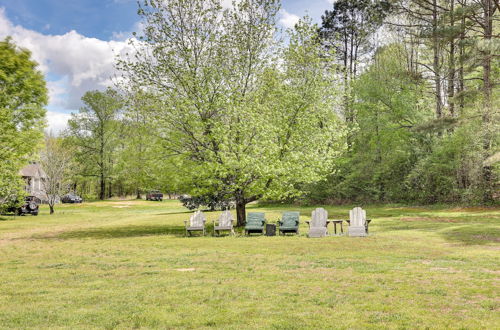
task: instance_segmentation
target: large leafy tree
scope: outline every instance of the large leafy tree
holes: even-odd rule
[[[278,198],[296,195],[299,184],[320,179],[322,172],[327,170],[336,147],[335,117],[331,107],[329,75],[321,55],[319,42],[314,27],[302,23],[290,38],[289,48],[277,53],[274,38],[276,16],[280,4],[275,0],[245,0],[237,2],[230,9],[223,9],[219,0],[173,0],[167,1],[145,0],[138,11],[144,17],[145,29],[134,58],[124,60],[119,64],[129,82],[146,89],[159,101],[155,110],[150,112],[151,117],[158,125],[165,149],[180,162],[179,173],[193,194],[224,193],[236,200],[238,225],[245,223],[245,205],[264,196]]]
[[[84,105],[77,114],[73,114],[68,123],[69,140],[77,149],[76,155],[78,162],[82,167],[80,170],[82,176],[97,178],[99,184],[98,196],[101,200],[106,198],[106,183],[111,182],[115,160],[115,152],[118,140],[120,125],[118,118],[123,103],[119,95],[114,91],[109,89],[103,92],[101,91],[88,91],[82,98]]]
[[[19,176],[19,171],[37,148],[43,136],[43,130],[45,114],[44,107],[48,101],[46,84],[43,75],[37,68],[37,63],[31,59],[31,54],[28,50],[18,48],[9,38],[0,42],[0,169],[0,197],[8,198],[16,196],[22,187]]]

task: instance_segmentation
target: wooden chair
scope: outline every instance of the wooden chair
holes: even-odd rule
[[[266,221],[265,218],[265,214],[261,212],[251,212],[247,214],[247,216],[245,228],[245,234],[248,235],[253,232],[253,233],[257,233],[264,234],[264,229]]]
[[[235,234],[233,224],[234,220],[230,211],[226,210],[227,211],[222,212],[218,220],[218,225],[216,225],[216,221],[214,219],[214,237],[216,232],[218,237],[219,236],[221,231],[229,230],[234,237]]]
[[[205,235],[205,225],[206,219],[204,214],[200,211],[196,211],[193,215],[191,215],[190,219],[184,221],[186,230],[186,236],[191,236],[192,232],[197,231],[202,231],[204,237]]]
[[[300,220],[299,222],[300,213],[298,212],[284,212],[281,219],[279,220],[278,221],[279,229],[279,233],[284,235],[287,233],[293,233],[298,234],[299,232],[299,226]]]
[[[305,221],[309,226],[309,237],[319,238],[320,237],[324,237],[328,235],[328,223],[329,225],[328,217],[328,213],[325,209],[321,208],[317,208],[312,212],[311,221]]]
[[[360,207],[356,207],[349,211],[350,219],[346,221],[349,223],[348,232],[348,236],[355,237],[364,237],[368,235],[368,226],[372,219],[366,219],[366,211]]]

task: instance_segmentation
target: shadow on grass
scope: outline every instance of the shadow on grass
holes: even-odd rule
[[[478,225],[474,226],[462,226],[454,228],[441,232],[440,235],[447,240],[460,243],[467,245],[483,245],[493,243],[500,243],[500,228],[491,226],[485,226]]]
[[[98,239],[117,238],[138,237],[147,236],[170,235],[180,237],[185,235],[185,230],[184,226],[123,226],[119,227],[108,227],[71,231],[62,233],[58,235],[49,238],[65,239],[94,238]]]
[[[500,228],[487,222],[481,223],[470,224],[470,221],[463,221],[463,219],[446,219],[444,218],[439,221],[432,218],[422,219],[422,221],[410,221],[394,220],[382,222],[377,224],[377,228],[381,231],[395,231],[414,230],[437,233],[443,238],[448,241],[469,245],[483,245],[493,243],[500,243]]]
[[[1,214],[0,217],[0,221],[5,221],[14,220],[18,217],[20,216],[16,216],[12,214]]]
[[[187,210],[187,211],[169,212],[155,213],[156,216],[175,215],[180,214],[191,214],[195,212],[193,211]],[[189,218],[189,216],[187,216],[186,220],[190,219]],[[202,211],[205,212],[210,212],[208,211]]]

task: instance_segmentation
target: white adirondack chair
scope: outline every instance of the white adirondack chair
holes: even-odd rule
[[[189,221],[187,220],[184,221],[186,229],[186,237],[189,233],[190,237],[193,231],[202,231],[204,237],[205,233],[205,225],[206,219],[204,214],[200,211],[196,211],[190,218]]]
[[[328,213],[325,209],[321,208],[317,208],[312,212],[311,221],[305,221],[309,226],[309,237],[319,238],[320,237],[324,237],[328,235],[328,227],[327,229],[329,223],[328,218]]]
[[[348,235],[352,237],[363,237],[367,236],[368,232],[367,228],[369,220],[366,219],[366,211],[359,207],[354,207],[349,213],[350,218],[348,230]]]
[[[220,231],[229,230],[234,237],[235,234],[233,224],[234,220],[232,215],[230,211],[226,210],[227,211],[223,211],[218,220],[218,225],[216,225],[216,221],[214,219],[214,237],[216,232],[218,236],[220,235]]]

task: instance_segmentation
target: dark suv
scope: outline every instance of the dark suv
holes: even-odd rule
[[[62,197],[61,200],[62,203],[82,203],[82,198],[74,193],[70,192]]]
[[[157,201],[162,201],[163,197],[163,195],[160,191],[154,190],[153,191],[149,191],[146,195],[146,200]]]
[[[26,196],[24,202],[24,204],[19,207],[12,207],[7,210],[8,212],[12,212],[16,214],[17,215],[21,215],[32,214],[33,216],[37,216],[39,212],[39,209],[40,199],[34,196]]]

